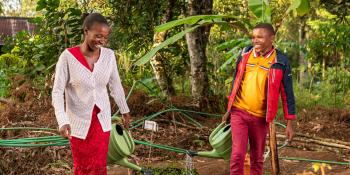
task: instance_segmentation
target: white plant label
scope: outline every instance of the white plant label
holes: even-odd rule
[[[158,131],[158,124],[154,121],[145,120],[144,125],[144,129],[149,130],[156,132]]]

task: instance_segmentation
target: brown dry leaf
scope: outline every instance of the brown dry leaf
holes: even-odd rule
[[[318,123],[311,129],[314,131],[319,132],[322,128],[323,130],[324,126]]]

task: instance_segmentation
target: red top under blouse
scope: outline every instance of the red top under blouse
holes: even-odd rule
[[[87,60],[86,59],[82,53],[79,46],[75,46],[75,47],[68,48],[68,50],[80,63],[92,72],[93,70],[88,64]],[[100,111],[100,110],[97,105],[95,105],[92,112],[93,116],[98,114]]]

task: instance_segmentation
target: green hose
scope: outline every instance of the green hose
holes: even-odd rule
[[[65,146],[69,145],[69,141],[67,139],[60,136],[46,136],[44,137],[26,138],[7,140],[0,140],[0,147],[24,147],[26,148],[35,147],[60,146]],[[134,140],[136,144],[141,144],[147,146],[174,152],[178,153],[187,154],[191,152],[193,152],[192,151],[180,148],[168,146],[166,145],[157,144],[146,142],[147,141]],[[331,164],[344,165],[350,165],[350,162],[342,162],[334,161],[322,160],[310,159],[291,157],[280,157],[281,159],[290,160],[294,160],[311,162],[315,162]],[[27,129],[29,128],[27,127],[17,127],[13,128],[0,128],[0,132],[2,130],[8,130]],[[28,129],[34,130],[44,130],[53,131],[56,129],[46,128],[30,128]],[[286,125],[284,125],[281,123],[275,122],[282,127]]]
[[[69,145],[69,141],[64,138],[60,136],[45,136],[45,137],[23,138],[20,139],[0,140],[0,146],[7,147],[36,147],[57,146],[64,146]],[[132,125],[131,129],[133,129],[142,125],[144,120],[149,120],[154,118],[164,113],[172,111],[186,112],[207,115],[215,116],[219,116],[220,115],[211,114],[200,112],[188,110],[179,109],[175,108],[169,108],[171,109],[164,110],[143,118],[135,121],[130,124]],[[10,128],[0,128],[0,132],[2,130],[40,130],[53,131],[57,131],[56,129],[48,128],[23,127],[14,127]],[[169,150],[170,148],[165,146],[161,147],[161,148]],[[181,153],[185,153],[187,151],[185,150],[181,150]],[[141,144],[146,144],[146,142],[138,142]],[[135,82],[132,87],[130,93],[132,90],[134,86],[135,88]],[[159,145],[154,144],[155,147],[159,147]],[[192,122],[196,123],[196,122],[193,118]],[[187,116],[190,120],[190,116],[187,115]],[[197,122],[197,125],[201,125]],[[175,151],[174,149],[171,151]],[[129,92],[128,97],[130,94]]]
[[[60,136],[46,136],[42,137],[27,138],[4,140],[0,139],[0,147],[23,147],[27,148],[34,147],[60,146],[65,146],[69,145],[69,141],[67,139]],[[210,117],[221,117],[221,114],[210,114],[208,113],[189,110],[180,109],[172,107],[171,108],[164,110],[142,118],[131,123],[132,125],[131,130],[142,125],[144,120],[150,120],[162,114],[167,112],[176,111],[182,113],[188,119],[193,123],[199,127],[202,127],[202,125],[187,114],[192,113],[203,115]],[[174,152],[179,153],[188,154],[194,151],[192,151],[180,148],[146,142],[147,141],[134,140],[135,143],[156,148]],[[281,159],[314,162],[333,164],[344,165],[350,165],[350,162],[342,162],[322,160],[308,159],[303,158],[287,157],[280,157]],[[15,127],[11,128],[0,128],[0,130],[36,130],[57,131],[56,129],[48,128],[23,127],[22,127]],[[134,81],[134,82],[126,98],[127,99],[130,97],[137,83],[139,83],[146,87],[149,91],[153,92],[153,90],[146,85],[140,81]],[[283,124],[278,122],[274,122],[278,125],[284,128],[287,127]],[[112,116],[112,119],[115,119],[118,112]]]
[[[0,147],[38,147],[57,146],[65,146],[69,145],[69,141],[65,138],[61,136],[55,135],[57,136],[46,136],[40,137],[26,138],[14,139],[4,140],[0,139]],[[38,130],[53,131],[57,131],[56,129],[48,128],[44,128],[24,127],[14,127],[12,128],[0,128],[0,132],[2,130]]]
[[[344,165],[350,165],[350,162],[342,162],[332,161],[324,160],[308,159],[304,158],[290,157],[279,157],[280,159],[289,160],[305,161],[309,162],[324,163],[329,164]]]
[[[143,145],[152,147],[161,149],[174,152],[181,153],[185,154],[189,152],[188,150],[180,148],[174,147],[158,144],[151,143],[144,141],[135,140],[133,141],[137,144],[141,144]]]
[[[164,113],[169,112],[175,111],[187,113],[187,112],[190,113],[200,114],[202,115],[218,117],[219,115],[221,118],[221,115],[217,114],[211,114],[203,112],[199,112],[190,110],[187,110],[175,108],[168,108],[170,109],[163,110],[148,116],[142,118],[131,123],[132,125],[131,129],[137,128],[138,127],[142,125],[145,120],[150,120],[158,116],[159,116]],[[203,126],[200,124],[192,118],[189,120],[191,121],[198,125]],[[188,118],[190,118],[189,115],[184,115]]]
[[[134,125],[132,128],[132,129],[142,125],[141,122],[143,122],[145,120],[149,120],[160,115],[160,114],[171,111],[177,111],[181,113],[189,120],[193,123],[200,128],[202,128],[202,125],[186,113],[194,113],[208,116],[209,117],[220,117],[223,115],[217,114],[211,114],[203,112],[194,111],[190,110],[178,109],[175,107],[171,106],[168,110],[162,111],[159,112],[143,118],[132,123],[130,124]],[[152,93],[153,93],[153,90],[141,81],[137,80],[138,81],[134,81],[132,86],[126,98],[126,100],[128,100],[137,84],[138,83],[145,87]],[[119,114],[119,109],[115,114],[112,115],[112,120],[115,120],[117,117],[118,112]]]
[[[198,127],[201,128],[204,126],[202,125],[191,117],[190,115],[185,112],[181,111],[179,112],[184,115],[189,121],[190,119],[190,123],[191,122]]]

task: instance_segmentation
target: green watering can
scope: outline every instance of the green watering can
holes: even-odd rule
[[[220,125],[216,127],[210,135],[209,138],[209,142],[213,148],[213,150],[211,151],[200,151],[196,153],[196,155],[204,157],[215,158],[222,158],[227,161],[228,160],[230,160],[232,145],[231,139],[232,141],[231,132],[231,127],[230,125],[225,123],[221,123]]]
[[[107,158],[107,163],[110,164],[116,163],[117,164],[131,169],[134,170],[143,172],[146,175],[150,175],[153,173],[150,171],[142,168],[128,161],[127,158],[129,156],[134,152],[135,148],[135,144],[131,135],[129,131],[124,130],[121,126],[117,124],[113,124],[112,127],[110,135]]]

